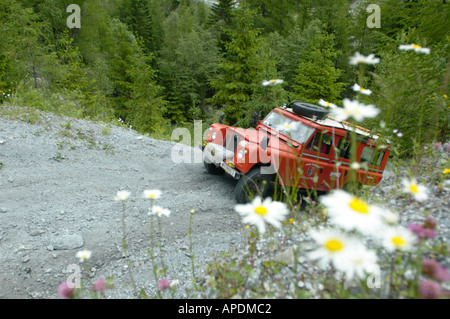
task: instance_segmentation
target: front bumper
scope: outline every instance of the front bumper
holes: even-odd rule
[[[220,167],[229,175],[236,179],[240,179],[240,172],[234,169],[233,158],[234,160],[234,152],[228,150],[222,146],[214,143],[203,143],[201,146],[203,153],[203,161],[208,164],[213,164],[218,167]]]

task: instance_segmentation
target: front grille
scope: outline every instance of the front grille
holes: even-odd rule
[[[239,141],[240,143],[241,137],[239,134],[227,134],[225,140],[224,145],[226,148],[226,149],[231,151],[234,152],[236,151]]]

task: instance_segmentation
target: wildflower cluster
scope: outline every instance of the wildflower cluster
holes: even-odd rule
[[[78,299],[84,297],[88,297],[99,298],[104,297],[107,289],[112,287],[110,280],[106,280],[102,278],[97,279],[93,285],[88,290],[83,287],[80,277],[80,282],[72,282],[68,280],[64,281],[60,283],[57,290],[59,298],[64,299]],[[86,276],[87,274],[87,262],[91,257],[91,251],[87,250],[77,251],[76,258],[84,265]]]
[[[148,210],[150,229],[150,249],[148,249],[148,253],[152,262],[153,273],[155,281],[155,285],[157,288],[157,294],[159,298],[163,297],[161,292],[173,287],[175,287],[179,283],[175,280],[171,281],[166,278],[167,270],[167,266],[165,265],[162,246],[161,242],[162,238],[162,227],[160,218],[163,216],[170,217],[171,211],[155,204],[156,200],[160,199],[162,195],[162,191],[158,189],[152,189],[148,190],[144,190],[142,194],[144,199],[147,199],[151,202]],[[159,249],[159,254],[160,268],[156,262],[155,255],[156,247]],[[139,295],[142,297],[148,297],[147,293],[142,289]],[[155,215],[157,218],[157,230],[155,229],[154,220]],[[155,232],[157,235],[157,240],[155,244]],[[173,288],[171,292],[173,295]],[[160,280],[159,277],[163,277]]]
[[[420,251],[421,244],[428,238],[434,238],[436,223],[432,218],[428,218],[423,225],[411,224],[407,228],[400,225],[398,215],[386,208],[370,204],[361,198],[341,190],[335,190],[320,198],[320,203],[326,208],[330,227],[320,230],[311,230],[310,234],[315,243],[315,247],[308,255],[310,259],[318,261],[318,265],[325,270],[329,267],[343,274],[347,282],[355,280],[363,280],[381,266],[383,256],[388,256],[393,264],[396,254],[410,253]],[[340,121],[352,118],[357,121],[361,121],[365,118],[376,117],[380,111],[372,105],[364,105],[359,102],[346,99],[343,103],[343,108],[335,107],[331,109],[332,115]],[[419,184],[414,176],[410,179],[402,179],[403,193],[420,203],[425,202],[429,197],[428,190],[425,185]],[[422,297],[438,297],[436,284],[429,281],[422,281],[419,292]],[[354,65],[365,64],[375,64],[380,61],[372,55],[365,57],[358,53],[350,59],[350,64]],[[420,53],[428,54],[430,50],[414,45],[409,46],[400,46],[399,50],[413,50]],[[373,93],[355,84],[352,90],[367,95]],[[391,286],[394,268],[392,263],[391,268]],[[436,268],[440,274],[447,272],[440,268]],[[321,105],[327,104],[322,99]],[[400,137],[400,132],[393,130]]]
[[[10,90],[9,88],[8,93],[3,91],[4,90],[0,90],[0,103],[2,103],[2,102],[7,100],[13,97],[14,97],[14,93],[13,95],[11,88]]]
[[[176,288],[179,284],[179,280],[170,280],[166,278],[167,268],[164,262],[161,241],[162,229],[160,219],[163,216],[169,217],[171,212],[167,209],[157,205],[155,201],[161,197],[162,192],[156,188],[152,190],[146,190],[142,193],[144,198],[150,200],[150,206],[148,210],[148,215],[150,219],[150,237],[151,239],[149,253],[153,266],[153,272],[155,281],[156,293],[160,299],[163,297],[162,292],[169,289],[173,297]],[[122,202],[122,238],[123,254],[128,263],[127,268],[129,272],[131,284],[137,297],[143,298],[147,298],[148,296],[144,289],[138,291],[136,285],[133,274],[133,263],[129,261],[129,256],[127,240],[126,215],[126,204],[132,193],[126,190],[121,190],[116,193],[114,200]],[[58,288],[58,294],[61,298],[68,299],[74,299],[84,297],[89,297],[92,293],[96,298],[104,295],[104,293],[107,287],[112,287],[111,283],[101,278],[92,285],[91,290],[88,294],[82,296],[83,286],[77,287],[67,280],[61,283]],[[86,275],[88,273],[86,261],[91,258],[91,251],[85,250],[77,252],[76,256],[84,266]],[[159,259],[161,266],[157,265],[155,257],[157,248],[159,248]],[[158,230],[155,229],[154,220],[155,215],[158,220]],[[155,241],[155,232],[158,235]]]

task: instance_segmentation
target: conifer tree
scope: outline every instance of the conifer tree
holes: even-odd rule
[[[231,40],[225,44],[226,51],[224,60],[220,65],[221,72],[219,76],[211,81],[211,85],[217,91],[211,100],[214,104],[223,106],[223,110],[225,114],[225,121],[231,125],[235,124],[239,118],[243,116],[245,110],[242,109],[243,103],[249,101],[255,89],[255,87],[261,79],[258,77],[263,68],[263,66],[258,58],[258,49],[260,45],[260,41],[259,37],[260,32],[253,27],[253,20],[256,14],[252,9],[251,11],[245,3],[236,11],[233,21],[236,28],[227,30],[229,36]]]
[[[342,72],[335,67],[334,63],[337,53],[334,47],[334,36],[326,33],[322,31],[319,24],[321,22],[317,21],[304,30],[306,31],[308,42],[304,44],[306,48],[298,65],[296,72],[294,88],[296,98],[300,99],[306,102],[315,103],[322,99],[335,103],[340,99],[342,91],[344,87],[344,83],[337,82]]]

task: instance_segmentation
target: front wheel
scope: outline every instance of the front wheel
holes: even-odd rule
[[[221,175],[224,174],[224,170],[221,168],[212,163],[207,163],[205,160],[204,162],[204,166],[209,174],[217,175]]]
[[[241,176],[235,188],[234,192],[235,198],[238,203],[246,203],[251,201],[257,196],[264,198],[269,196],[273,191],[274,187],[274,174],[261,174],[261,167],[257,167],[252,169],[246,174]]]

